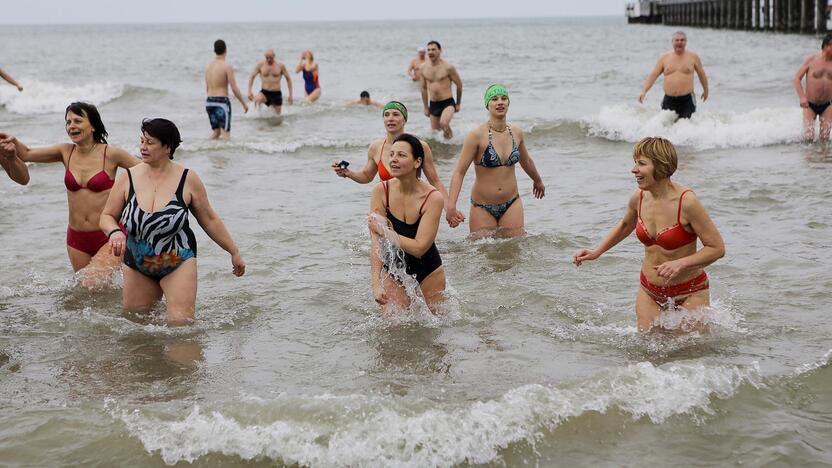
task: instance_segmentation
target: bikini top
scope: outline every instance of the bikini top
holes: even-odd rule
[[[93,192],[100,192],[108,190],[112,188],[114,184],[114,179],[111,179],[105,170],[107,144],[104,148],[104,157],[102,163],[102,170],[91,177],[85,186],[80,185],[77,181],[75,177],[69,169],[71,158],[75,148],[74,144],[67,161],[64,182],[67,190],[71,192],[75,192],[85,188]]]
[[[488,135],[488,144],[481,158],[480,165],[484,167],[491,167],[512,166],[520,161],[520,153],[512,132],[510,126],[506,125],[512,140],[512,150],[507,159],[504,163],[494,147],[492,140],[492,130],[489,124]]]
[[[392,178],[389,172],[383,163],[384,146],[385,146],[387,140],[385,137],[379,156],[378,169],[378,173],[381,181],[386,181]]]
[[[696,241],[697,237],[696,233],[688,233],[681,224],[680,219],[682,200],[684,194],[692,190],[685,190],[680,195],[677,213],[677,223],[659,232],[655,238],[651,237],[644,226],[643,221],[640,215],[643,196],[643,191],[640,192],[640,196],[636,229],[637,238],[646,246],[658,245],[666,250],[674,250]]]
[[[438,189],[433,189],[426,195],[424,200],[419,209],[419,216],[414,223],[407,223],[395,217],[389,209],[389,182],[383,182],[386,196],[386,204],[385,208],[387,213],[387,217],[391,222],[394,231],[400,235],[413,239],[415,239],[421,219],[422,211],[431,194]]]

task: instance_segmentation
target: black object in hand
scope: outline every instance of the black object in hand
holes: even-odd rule
[[[342,160],[336,165],[342,169],[347,169],[350,163],[348,161]]]

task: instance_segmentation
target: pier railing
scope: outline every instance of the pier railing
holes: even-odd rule
[[[827,20],[829,13],[829,0],[642,0],[626,4],[626,13],[629,23],[648,23],[685,26],[786,32],[793,33],[822,34],[827,32]]]

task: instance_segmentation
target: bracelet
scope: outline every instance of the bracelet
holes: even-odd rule
[[[117,232],[120,232],[121,230],[121,228],[116,228],[107,233],[107,238],[110,239],[111,235]]]

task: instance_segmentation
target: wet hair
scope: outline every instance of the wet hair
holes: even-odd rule
[[[680,35],[686,38],[686,33],[683,31],[679,30],[673,33],[672,37],[675,36]]]
[[[370,96],[369,92],[365,90],[360,93],[360,98],[370,98]]]
[[[93,129],[93,140],[97,143],[106,144],[107,140],[108,134],[101,118],[100,114],[95,105],[84,102],[74,102],[67,106],[65,113],[65,117],[70,112],[77,115],[86,117],[89,121]]]
[[[655,168],[654,175],[656,180],[667,178],[673,175],[678,165],[678,159],[676,150],[674,146],[669,140],[658,137],[647,137],[636,143],[633,149],[633,160],[643,157],[650,159],[653,163]]]
[[[432,44],[436,45],[436,46],[440,51],[442,48],[439,42],[434,40],[433,40],[429,42],[428,41],[427,46],[433,45]]]
[[[424,163],[425,155],[421,140],[411,134],[403,133],[394,140],[393,143],[400,142],[407,142],[411,147],[414,160],[421,159],[423,165]],[[421,177],[422,167],[421,169],[421,165],[417,170],[417,178]]]
[[[220,55],[222,55],[226,53],[227,49],[225,41],[221,39],[219,39],[214,42],[214,50],[215,54]]]
[[[832,33],[825,35],[822,41],[821,47],[824,48],[831,43],[832,43]]]
[[[162,146],[167,146],[170,150],[170,159],[173,159],[173,155],[176,149],[181,144],[181,137],[178,129],[174,123],[169,120],[160,118],[146,119],[142,120],[141,132],[159,140]]]

